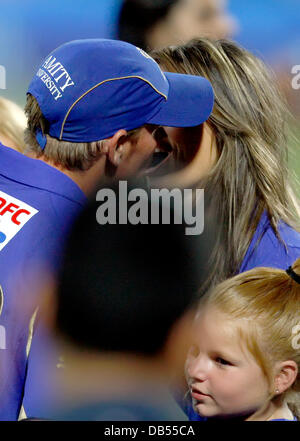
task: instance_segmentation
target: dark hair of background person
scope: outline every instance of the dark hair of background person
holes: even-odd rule
[[[185,225],[172,223],[173,215],[171,209],[171,224],[111,224],[101,225],[96,222],[96,212],[100,205],[94,198],[79,217],[69,238],[58,283],[56,328],[60,336],[79,347],[100,351],[136,353],[141,355],[157,355],[163,347],[170,329],[183,314],[194,302],[207,259],[207,235],[191,236],[185,235]],[[117,196],[117,208],[119,204],[118,188],[117,184],[113,189]],[[150,214],[151,203],[149,198],[148,209]],[[136,186],[128,186],[128,191]]]
[[[120,11],[118,27],[119,31],[118,35],[118,39],[129,42],[145,50],[150,50],[146,40],[147,32],[157,23],[165,18],[168,14],[170,10],[179,0],[125,0]]]

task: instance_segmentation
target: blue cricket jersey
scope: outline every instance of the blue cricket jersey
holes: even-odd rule
[[[65,174],[39,160],[30,158],[0,144],[0,278],[2,306],[0,320],[0,420],[17,420],[23,397],[24,383],[26,375],[27,361],[32,335],[31,325],[34,319],[34,311],[39,301],[35,296],[35,286],[34,271],[41,267],[55,272],[60,262],[61,252],[67,233],[74,219],[86,202],[86,197],[78,186]]]

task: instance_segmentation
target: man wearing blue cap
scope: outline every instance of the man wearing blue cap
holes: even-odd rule
[[[26,110],[29,116],[29,131],[28,143],[36,156],[45,160],[60,163],[61,155],[66,163],[60,164],[71,170],[86,170],[98,161],[100,153],[105,153],[106,159],[102,158],[103,164],[109,162],[115,167],[114,172],[118,178],[134,173],[153,152],[156,145],[150,134],[152,125],[160,125],[178,127],[189,127],[201,124],[209,117],[213,104],[213,92],[210,84],[206,79],[193,76],[170,73],[163,73],[154,60],[142,50],[124,42],[108,40],[83,40],[68,43],[58,48],[46,58],[29,87],[28,93],[34,98],[29,100]],[[67,158],[69,149],[74,162],[74,148],[77,153],[78,143],[95,143],[105,141],[88,146],[87,163],[74,164]],[[31,114],[33,107],[32,100],[37,102],[44,118],[37,121],[36,113]],[[141,127],[138,137],[127,137],[128,131]],[[197,113],[191,110],[195,107],[199,109]],[[106,173],[101,170],[100,176]]]
[[[36,308],[39,302],[35,296],[39,273],[44,267],[55,273],[59,266],[62,246],[71,224],[85,203],[87,195],[102,178],[114,176],[118,179],[133,175],[148,162],[157,146],[151,132],[158,125],[185,127],[200,125],[209,117],[213,106],[213,94],[211,85],[206,79],[194,76],[168,73],[164,74],[154,60],[137,47],[119,41],[96,39],[74,41],[63,45],[54,51],[43,61],[29,87],[26,108],[28,127],[26,133],[27,157],[1,145],[0,156],[0,240],[1,329],[0,406],[0,420],[14,420],[21,416],[36,416],[34,407],[21,409],[26,379],[25,397],[30,384],[38,357],[34,344],[33,332],[37,319]],[[195,106],[199,112],[190,111]]]

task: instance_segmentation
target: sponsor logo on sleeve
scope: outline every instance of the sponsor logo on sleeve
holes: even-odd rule
[[[22,201],[15,198],[1,191],[0,192],[0,252],[9,242],[24,226],[34,215],[38,213],[38,210],[30,206]]]

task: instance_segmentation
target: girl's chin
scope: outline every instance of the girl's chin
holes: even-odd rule
[[[206,404],[202,403],[197,403],[193,405],[194,411],[201,417],[205,418],[217,416],[217,412],[214,410],[208,407]]]
[[[233,419],[238,419],[242,416],[229,413],[223,412],[219,409],[202,402],[198,402],[193,405],[194,410],[199,416],[203,418],[216,419],[224,420]]]
[[[195,412],[202,418],[206,418],[212,420],[220,420],[224,421],[228,420],[235,421],[244,421],[253,413],[249,412],[246,412],[242,414],[240,412],[234,413],[227,413],[221,412],[216,409],[210,409],[206,407],[201,403],[200,403],[195,406],[194,407]]]

